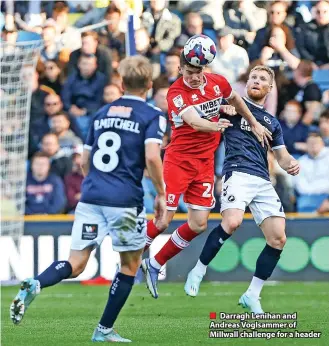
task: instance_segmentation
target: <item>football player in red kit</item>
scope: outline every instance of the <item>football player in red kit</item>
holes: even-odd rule
[[[184,201],[188,208],[188,221],[175,230],[168,241],[153,258],[143,260],[142,267],[146,277],[147,286],[154,298],[158,298],[157,287],[158,274],[162,265],[189,245],[190,241],[200,233],[207,229],[207,222],[210,211],[215,205],[213,193],[214,183],[214,154],[220,140],[220,132],[232,124],[226,119],[219,119],[219,113],[223,112],[234,116],[235,111],[242,115],[249,123],[254,134],[260,142],[264,143],[271,135],[253,116],[242,99],[232,88],[226,79],[220,75],[209,73],[205,73],[203,67],[196,67],[188,63],[182,52],[180,62],[180,72],[182,76],[170,87],[167,97],[169,118],[172,128],[171,142],[166,149],[164,161],[164,181],[166,186],[167,212],[166,224],[155,224],[153,220],[148,223],[147,230],[147,242],[146,249],[151,245],[152,241],[168,227],[176,211],[180,195],[184,193]],[[232,106],[221,106],[223,97]]]

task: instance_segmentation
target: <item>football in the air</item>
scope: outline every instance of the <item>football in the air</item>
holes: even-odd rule
[[[189,39],[186,43],[184,47],[184,55],[187,61],[192,65],[197,67],[206,66],[212,62],[216,55],[216,48],[215,44],[212,39],[205,35],[195,35]]]

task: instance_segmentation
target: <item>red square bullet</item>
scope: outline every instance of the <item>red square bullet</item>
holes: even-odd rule
[[[216,312],[210,312],[209,317],[211,319],[216,319]]]

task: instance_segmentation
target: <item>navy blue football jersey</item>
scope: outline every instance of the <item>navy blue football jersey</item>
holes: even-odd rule
[[[227,172],[237,171],[261,177],[267,180],[270,180],[269,176],[267,154],[268,146],[263,147],[252,132],[249,124],[241,115],[237,114],[236,116],[221,116],[230,120],[233,126],[226,129],[224,133],[225,155],[224,165],[222,175],[229,173]],[[264,107],[260,106],[246,98],[243,99],[257,121],[271,131],[273,140],[269,143],[273,150],[284,146],[283,134],[278,120],[266,111]]]
[[[101,108],[94,116],[84,147],[91,151],[90,160],[90,170],[82,185],[82,191],[81,202],[105,206],[122,207],[143,207],[143,191],[142,184],[143,172],[146,165],[145,160],[145,144],[152,142],[161,144],[166,127],[166,119],[162,114],[161,110],[147,103],[141,98],[134,96],[124,96],[112,103]]]

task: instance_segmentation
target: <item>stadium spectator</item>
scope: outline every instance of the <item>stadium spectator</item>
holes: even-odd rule
[[[60,51],[62,47],[58,41],[57,36],[55,23],[51,23],[47,22],[49,23],[43,27],[42,32],[42,37],[44,46],[43,47],[40,53],[40,59],[43,63],[49,60],[57,60],[59,59]]]
[[[285,144],[287,148],[288,152],[296,158],[300,157],[302,155],[307,151],[307,147],[306,143],[308,135],[309,129],[306,125],[301,122],[301,118],[303,114],[303,112],[301,104],[295,100],[289,100],[286,104],[282,113],[280,122],[282,129]]]
[[[82,33],[81,38],[82,44],[81,48],[71,53],[70,58],[68,65],[68,71],[69,75],[78,71],[78,62],[81,55],[95,55],[97,58],[97,71],[102,72],[106,77],[106,83],[110,82],[111,78],[112,69],[111,56],[111,52],[109,48],[98,43],[98,34],[93,31],[89,31]]]
[[[63,183],[59,177],[50,173],[50,161],[46,154],[39,152],[33,155],[31,166],[31,171],[27,174],[26,191],[25,214],[29,215],[34,214],[56,214],[61,213],[64,209],[66,201],[64,187]]]
[[[290,32],[290,28],[284,23],[287,15],[287,3],[284,1],[274,1],[269,3],[268,8],[268,21],[266,26],[258,30],[255,37],[253,44],[249,47],[248,53],[250,61],[256,60],[260,58],[262,50],[262,48],[266,46],[266,42],[273,27],[273,26],[277,26],[284,27]]]
[[[69,25],[69,19],[68,15],[69,11],[69,8],[65,1],[56,1],[53,7],[52,18],[55,20],[57,29],[57,37],[59,38],[62,48],[67,48],[72,52],[81,47],[81,35],[79,30]]]
[[[60,69],[57,61],[56,60],[52,60],[50,59],[44,63],[44,71],[39,81],[39,82],[41,86],[43,85],[50,88],[55,91],[56,94],[60,94],[62,86],[61,75],[61,69]]]
[[[220,74],[227,78],[230,83],[236,82],[240,75],[244,73],[247,69],[249,65],[249,60],[248,55],[245,49],[235,44],[234,43],[234,37],[232,31],[229,27],[225,27],[217,31],[217,53],[215,58],[211,66],[211,70],[215,73]]]
[[[322,69],[329,69],[329,1],[325,0],[315,2],[312,11],[314,16],[314,20],[296,29],[296,39],[297,47],[300,53],[301,58],[312,61],[314,63],[314,67]]]
[[[71,172],[72,168],[72,162],[70,158],[68,158],[62,150],[60,150],[59,140],[56,134],[52,133],[48,133],[42,138],[41,147],[42,152],[46,154],[49,159],[51,163],[51,167],[50,171],[64,179],[65,176]]]
[[[285,73],[290,78],[289,72],[291,72],[290,68],[292,69],[296,69],[300,63],[299,54],[295,46],[295,42],[291,31],[286,25],[282,24],[278,26],[274,25],[268,35],[265,45],[262,49],[260,56],[261,63],[272,68],[275,72],[279,70]]]
[[[183,42],[186,42],[189,38],[195,35],[199,35],[203,33],[203,21],[201,15],[198,13],[191,12],[185,15],[185,22],[183,26],[182,27],[182,32],[175,40],[174,44],[175,46],[177,41]]]
[[[79,200],[81,196],[81,185],[84,177],[83,176],[81,168],[81,153],[77,152],[73,154],[72,160],[73,164],[72,168],[72,172],[65,177],[64,180],[65,187],[67,199],[67,208],[69,213],[73,213]]]
[[[180,50],[176,48],[172,48],[166,55],[165,60],[165,73],[161,74],[154,82],[154,88],[156,89],[155,85],[158,84],[169,83],[169,85],[173,84],[177,79],[179,77],[180,55]]]
[[[326,147],[329,147],[329,109],[327,109],[320,115],[319,124],[320,133],[322,138],[324,142]]]
[[[111,3],[111,4],[107,9],[104,19],[111,22],[109,24],[100,30],[99,39],[100,43],[110,48],[111,49],[112,63],[112,68],[115,69],[117,68],[120,60],[124,57],[125,51],[125,34],[119,30],[119,26],[121,15],[120,8],[116,7],[115,3]]]
[[[52,116],[50,120],[51,125],[50,126],[52,133],[56,134],[58,138],[61,151],[68,157],[71,158],[72,154],[73,154],[75,149],[83,144],[80,138],[74,134],[74,133],[70,128],[70,119],[68,114],[62,111],[60,111]]]
[[[102,106],[103,98],[103,91],[106,84],[106,76],[97,70],[97,58],[93,55],[80,55],[78,62],[78,70],[71,74],[63,85],[61,96],[64,106],[64,110],[69,112],[69,114],[75,117],[83,136],[86,136],[91,119],[90,118],[91,114],[98,110]]]
[[[226,26],[230,27],[235,38],[237,42],[237,44],[245,48],[252,44],[256,35],[256,31],[265,26],[267,18],[267,14],[265,9],[256,6],[253,1],[241,0],[239,1],[225,1],[223,8],[223,14]]]
[[[181,33],[181,26],[179,17],[175,13],[170,12],[168,8],[165,8],[166,4],[166,0],[150,0],[150,6],[142,15],[142,26],[146,28],[149,34],[150,38],[151,48],[151,52],[154,58],[160,59],[160,52],[167,52],[173,47],[174,41]]]
[[[116,100],[120,98],[123,94],[121,90],[118,86],[114,84],[109,84],[111,85],[107,85],[104,89],[103,98],[104,103],[106,104],[111,103]]]
[[[299,88],[299,90],[295,97],[297,101],[302,103],[303,109],[304,114],[302,120],[304,124],[308,125],[312,124],[313,121],[318,120],[320,114],[321,108],[321,92],[318,86],[312,79],[313,65],[312,61],[305,60],[301,60],[297,68],[294,72],[294,80]]]
[[[298,176],[294,177],[293,182],[295,190],[297,194],[297,212],[315,212],[329,195],[329,148],[325,148],[324,143],[319,133],[310,133],[307,142],[307,154],[303,155],[299,160],[300,166],[300,172]]]

